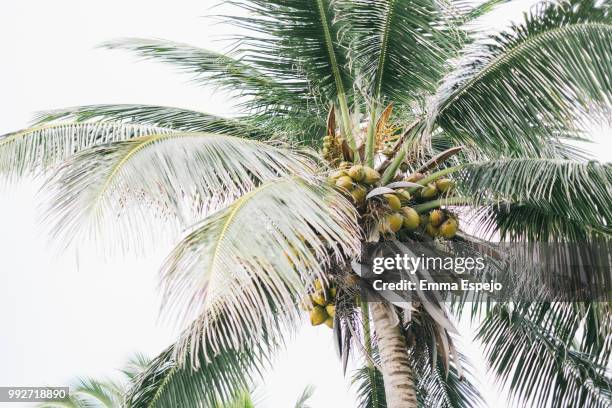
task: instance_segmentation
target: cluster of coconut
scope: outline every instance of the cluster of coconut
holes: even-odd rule
[[[453,238],[457,232],[459,224],[456,215],[447,210],[434,209],[427,213],[420,213],[417,209],[427,202],[442,197],[448,197],[454,189],[454,183],[451,179],[443,177],[424,185],[416,187],[401,188],[382,194],[376,194],[371,197],[372,202],[377,203],[379,217],[377,226],[381,234],[396,234],[401,230],[422,232],[432,237]],[[349,194],[357,207],[362,207],[381,176],[375,169],[358,164],[351,167],[349,163],[343,162],[338,170],[331,174],[329,180],[342,190]],[[401,180],[411,183],[418,183],[426,177],[423,173],[415,173]]]
[[[330,328],[333,328],[334,324],[335,310],[335,301],[337,289],[333,284],[327,287],[318,279],[316,279],[313,284],[313,290],[307,299],[302,300],[302,308],[309,312],[311,325],[315,326],[325,324]]]

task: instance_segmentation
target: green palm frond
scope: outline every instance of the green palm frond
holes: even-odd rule
[[[62,236],[66,245],[77,236],[90,237],[97,234],[109,234],[114,238],[105,242],[143,242],[143,237],[151,236],[151,217],[178,220],[185,228],[208,212],[222,207],[267,180],[294,174],[309,175],[313,169],[312,161],[297,151],[269,143],[230,136],[205,133],[173,133],[152,135],[98,146],[84,151],[70,158],[56,173],[49,184],[48,191],[52,198],[47,219],[53,232]],[[176,229],[176,222],[169,226]]]
[[[111,49],[120,49],[132,51],[140,56],[173,64],[183,71],[195,76],[194,80],[204,85],[215,86],[223,90],[229,91],[243,98],[244,107],[256,111],[262,110],[271,114],[275,112],[286,112],[287,109],[304,107],[305,103],[304,96],[307,90],[292,84],[278,82],[270,76],[266,75],[250,65],[229,55],[203,49],[186,44],[176,43],[171,41],[130,38],[106,43],[102,46]]]
[[[269,350],[255,350],[244,347],[240,350],[226,349],[207,358],[203,350],[191,351],[182,357],[178,357],[174,345],[157,356],[143,373],[134,379],[125,396],[125,408],[201,407],[228,408],[240,407],[239,403],[250,401],[244,399],[245,395],[242,391],[250,385],[255,370],[264,363],[259,358],[259,352],[269,352]],[[188,360],[198,359],[199,368],[191,366]]]
[[[608,407],[612,396],[612,387],[611,374],[606,366],[598,363],[597,358],[576,348],[575,343],[579,325],[575,315],[566,311],[576,309],[576,304],[543,306],[539,304],[528,304],[512,308],[507,305],[499,305],[488,315],[480,328],[478,339],[484,343],[488,362],[501,380],[507,383],[515,398],[526,406],[575,407]],[[558,318],[561,313],[565,318]]]
[[[134,138],[155,134],[168,134],[171,130],[158,127],[136,124],[128,124],[111,122],[103,123],[58,123],[44,124],[16,132],[0,136],[0,175],[5,175],[9,177],[17,177],[42,171],[48,170],[74,154],[90,147],[106,143],[128,140]]]
[[[357,391],[358,408],[386,408],[386,399],[384,389],[384,383],[382,374],[375,366],[367,365],[358,369],[354,374],[351,383],[357,387]]]
[[[242,37],[241,41],[248,51],[245,60],[251,62],[263,71],[284,79],[311,87],[311,93],[320,98],[324,104],[340,95],[346,94],[350,85],[345,51],[338,42],[338,24],[336,20],[336,9],[330,0],[296,0],[292,1],[276,0],[239,0],[231,2],[249,12],[248,17],[227,17],[228,21],[250,31],[254,35]]]
[[[162,106],[130,104],[123,104],[119,105],[92,105],[66,108],[42,112],[35,117],[35,124],[39,125],[54,121],[87,122],[114,122],[131,123],[171,129],[179,131],[207,132],[212,133],[229,134],[249,138],[261,139],[272,136],[265,133],[258,123],[257,118],[248,117],[235,119],[230,119],[193,110]]]
[[[346,35],[350,37],[353,62],[369,84],[369,93],[374,99],[384,98],[389,101],[407,105],[425,92],[434,92],[436,83],[442,75],[445,58],[445,33],[440,29],[443,24],[442,17],[433,0],[411,0],[407,1],[389,0],[360,0],[356,1],[341,1],[340,21],[347,26]]]
[[[312,408],[309,404],[308,406],[308,401],[314,394],[314,390],[315,390],[314,386],[310,385],[304,389],[302,393],[298,398],[294,407],[295,408]]]
[[[534,8],[523,23],[502,34],[497,35],[468,51],[454,72],[443,81],[429,110],[430,124],[436,123],[453,136],[458,143],[464,143],[485,151],[512,155],[536,152],[550,140],[570,131],[581,129],[594,118],[609,119],[612,102],[612,82],[608,74],[612,69],[612,18],[609,1],[571,0],[558,3],[543,3]]]
[[[162,281],[165,309],[182,319],[194,319],[200,316],[200,326],[204,340],[210,342],[214,352],[221,352],[225,346],[237,347],[247,338],[273,331],[278,319],[270,309],[269,302],[284,311],[287,322],[296,322],[296,298],[305,292],[305,281],[318,277],[325,279],[324,272],[332,261],[338,262],[358,252],[360,232],[353,206],[338,193],[328,187],[318,186],[297,178],[284,178],[266,183],[239,199],[227,208],[210,216],[194,227],[192,232],[173,251],[162,270]],[[219,322],[218,312],[225,309],[228,319]],[[262,303],[261,299],[264,292],[271,297],[271,301]]]
[[[548,240],[552,238],[572,238],[579,242],[594,236],[601,238],[612,236],[612,210],[609,205],[612,198],[612,165],[593,162],[582,163],[569,160],[547,159],[507,159],[493,162],[474,163],[466,165],[466,172],[461,180],[467,194],[480,196],[486,199],[509,204],[494,206],[486,210],[481,228],[487,232],[502,232],[502,238],[509,237],[520,239],[527,237]]]

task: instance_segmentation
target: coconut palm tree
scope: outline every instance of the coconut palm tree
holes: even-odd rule
[[[51,175],[45,190],[50,207],[45,223],[63,244],[94,238],[111,250],[135,251],[184,230],[183,236],[162,267],[161,278],[167,315],[186,323],[182,336],[136,378],[125,398],[129,407],[210,406],[230,399],[257,378],[301,321],[300,302],[310,311],[312,323],[331,325],[345,369],[350,352],[364,355],[364,368],[355,376],[363,407],[476,406],[482,402],[456,346],[452,314],[467,311],[481,321],[478,337],[490,367],[518,401],[535,406],[607,407],[611,394],[609,366],[612,321],[608,303],[585,299],[580,302],[494,302],[455,302],[452,309],[440,301],[418,298],[408,302],[366,301],[362,291],[370,283],[357,264],[361,242],[401,242],[406,251],[418,243],[461,244],[478,254],[492,237],[505,242],[610,242],[612,171],[609,165],[592,161],[575,143],[589,139],[584,132],[592,121],[609,120],[612,104],[612,1],[567,0],[537,4],[519,23],[492,35],[479,31],[474,21],[504,1],[490,0],[480,5],[439,0],[238,0],[231,2],[243,12],[221,18],[240,29],[234,46],[226,54],[163,40],[125,39],[106,44],[106,48],[127,50],[148,59],[166,62],[191,75],[195,83],[227,91],[242,114],[226,118],[187,109],[138,105],[95,105],[41,113],[32,127],[0,138],[0,171],[10,179],[44,171]],[[545,276],[517,267],[505,271],[526,286]]]

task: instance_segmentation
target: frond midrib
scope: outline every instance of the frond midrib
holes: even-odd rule
[[[462,86],[460,91],[446,101],[444,107],[440,110],[440,114],[448,107],[450,103],[466,93],[475,83],[498,69],[503,65],[516,56],[528,51],[544,40],[557,36],[561,34],[570,33],[584,29],[592,28],[601,29],[612,31],[612,24],[596,22],[580,22],[561,27],[558,27],[536,34],[517,45],[508,51],[499,55],[487,63],[485,67]]]
[[[386,19],[381,39],[381,46],[378,64],[377,68],[376,75],[375,87],[376,97],[379,98],[382,90],[382,82],[383,74],[389,42],[389,34],[392,18],[393,20],[394,12],[395,0],[389,0],[389,8]]]

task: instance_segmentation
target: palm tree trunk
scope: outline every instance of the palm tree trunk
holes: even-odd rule
[[[384,385],[386,397],[387,408],[417,408],[417,403],[414,382],[414,375],[408,359],[405,340],[398,325],[393,326],[389,311],[383,303],[374,302],[370,303],[375,330],[377,335],[381,369],[384,381]]]

